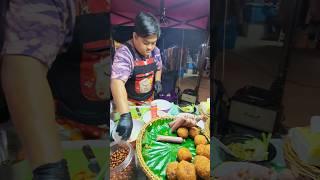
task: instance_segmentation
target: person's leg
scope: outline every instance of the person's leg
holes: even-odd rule
[[[35,59],[25,56],[18,56],[8,55],[3,57],[2,62],[2,70],[1,74],[2,86],[9,109],[12,120],[26,152],[27,157],[33,169],[37,170],[34,174],[38,172],[38,174],[46,175],[46,170],[52,169],[56,168],[57,172],[49,172],[51,179],[65,179],[60,177],[68,176],[67,173],[66,163],[61,161],[63,157],[61,144],[59,139],[57,125],[55,122],[55,116],[53,99],[47,79],[47,66]],[[55,178],[54,173],[58,174]],[[37,179],[45,179],[43,178],[34,178]],[[47,163],[54,163],[57,165],[51,164]]]

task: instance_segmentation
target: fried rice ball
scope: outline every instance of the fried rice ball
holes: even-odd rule
[[[188,129],[184,127],[179,127],[181,128],[178,128],[177,132],[178,136],[184,138],[182,139],[186,139],[188,136]]]
[[[200,143],[197,147],[196,145],[196,154],[199,155],[203,155],[205,150],[205,145],[201,144]]]
[[[189,138],[190,136],[193,140],[195,137],[196,136],[200,134],[200,129],[196,127],[191,127],[189,130]]]
[[[204,156],[198,155],[197,155],[194,160],[195,170],[196,168],[196,174],[203,179],[210,179],[210,160]]]
[[[201,162],[207,160],[211,161],[209,159],[204,156],[200,155],[196,155],[194,158],[193,163],[196,164],[200,161]]]
[[[200,144],[196,147],[196,151],[197,155],[201,155],[207,157],[209,160],[210,158],[210,144],[202,145],[204,144]]]
[[[183,147],[179,149],[178,152],[177,156],[179,161],[185,160],[186,161],[191,161],[192,159],[192,155],[188,148]]]
[[[177,168],[179,163],[177,162],[171,162],[169,163],[168,164],[166,170],[167,179],[170,180],[177,180],[177,176],[176,174]]]
[[[197,135],[196,137],[195,135],[194,142],[196,146],[200,144],[204,144],[203,145],[207,144],[207,140],[205,136],[203,135]]]
[[[196,180],[196,173],[194,164],[191,163],[186,161],[181,161],[178,165],[176,175],[177,173],[177,180]]]

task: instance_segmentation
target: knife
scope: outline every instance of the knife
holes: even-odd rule
[[[99,164],[96,158],[96,157],[93,152],[92,147],[91,149],[90,145],[86,145],[82,147],[82,150],[85,156],[89,162],[88,167],[93,173],[98,174],[99,174],[100,170],[101,169]]]

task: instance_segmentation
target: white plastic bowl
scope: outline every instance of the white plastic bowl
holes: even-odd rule
[[[173,104],[170,102],[162,99],[158,99],[151,102],[152,105],[153,103],[157,105],[158,110],[168,112],[171,108]]]

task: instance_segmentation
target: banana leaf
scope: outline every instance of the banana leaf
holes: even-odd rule
[[[176,131],[172,133],[169,124],[174,119],[162,119],[154,122],[146,128],[143,138],[142,143],[142,156],[146,164],[150,169],[153,173],[162,179],[166,179],[166,167],[169,162],[177,161],[177,152],[181,147],[185,147],[189,149],[193,157],[196,155],[196,149],[193,139],[189,138],[185,139],[182,144],[178,144],[162,142],[157,142],[156,140],[158,135],[173,136],[177,137]]]

